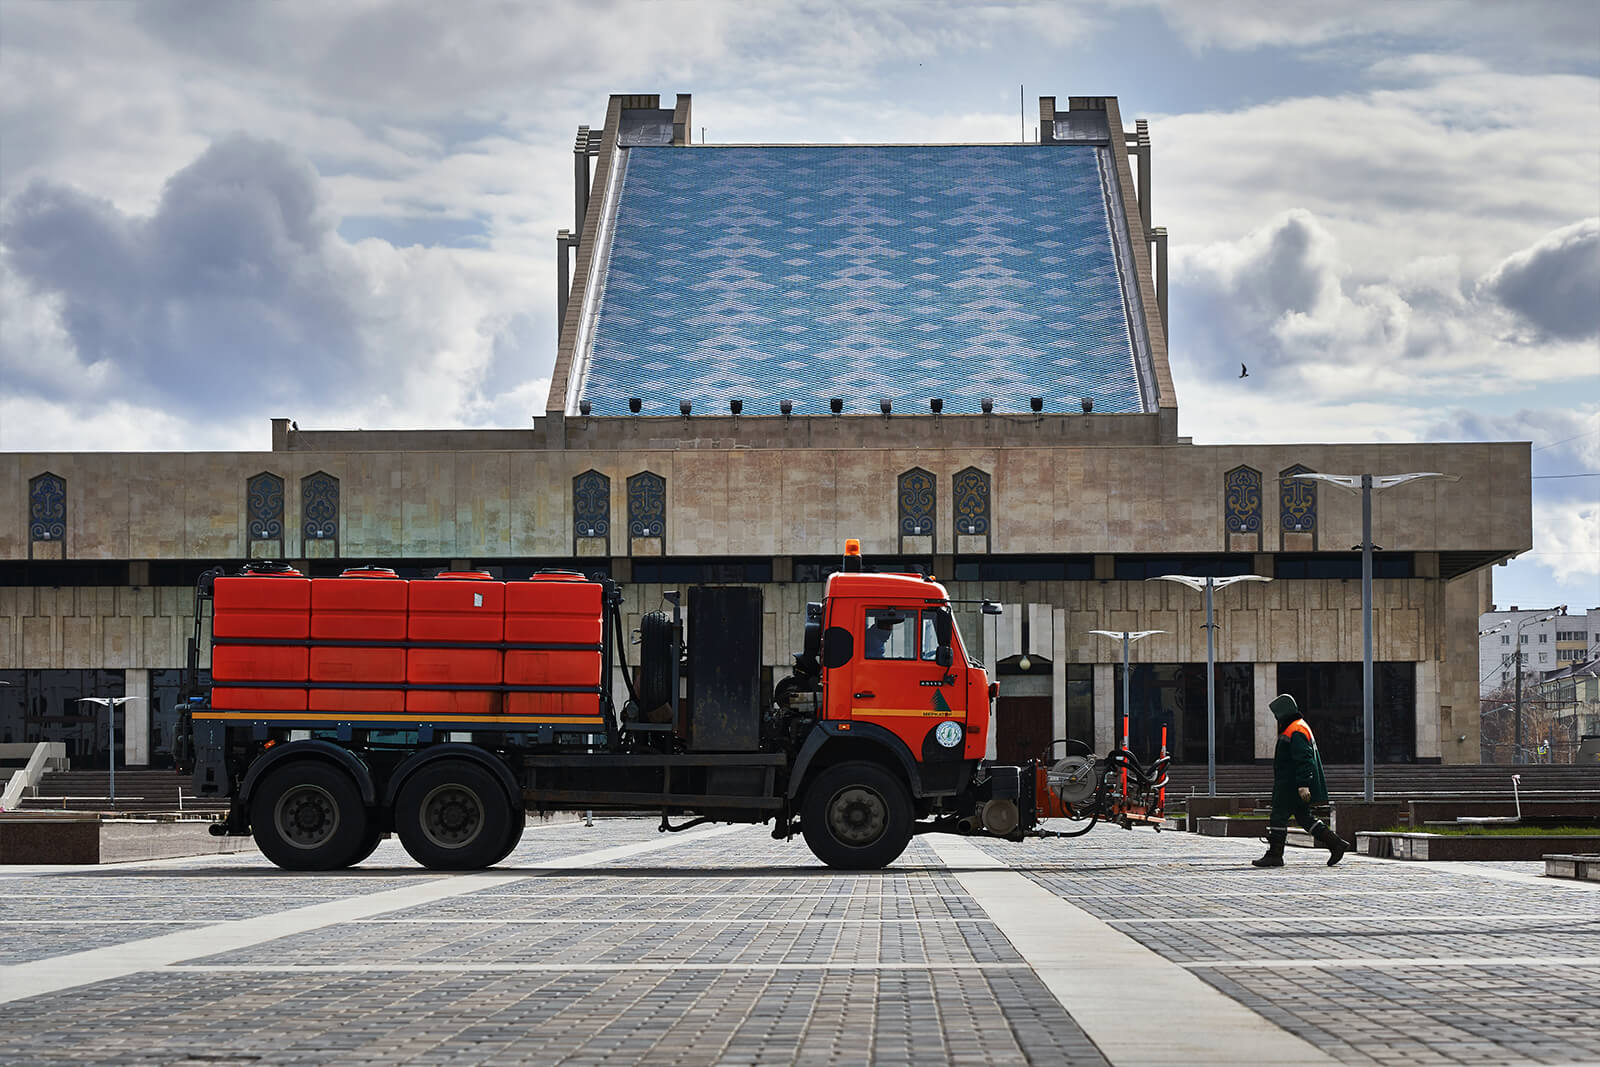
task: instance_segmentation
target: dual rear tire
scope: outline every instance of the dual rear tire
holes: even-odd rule
[[[423,766],[403,782],[393,809],[394,829],[409,854],[425,867],[438,870],[474,870],[494,865],[509,855],[520,841],[526,818],[492,771],[467,759],[442,759]],[[350,867],[371,855],[384,835],[376,812],[368,809],[354,780],[342,768],[317,760],[304,758],[271,771],[255,790],[250,807],[251,826],[259,848],[272,863],[287,870],[320,871]]]

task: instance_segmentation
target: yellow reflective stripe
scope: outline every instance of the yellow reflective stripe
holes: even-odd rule
[[[446,723],[558,723],[603,725],[603,719],[595,717],[559,716],[507,716],[487,714],[482,715],[410,714],[402,712],[386,713],[314,713],[277,710],[279,711],[211,711],[192,714],[195,721],[218,720],[242,720],[259,721],[278,720],[346,722],[384,722]]]
[[[852,707],[853,718],[880,717],[904,717],[947,718],[964,717],[964,712],[954,711],[943,711],[932,709],[907,709],[864,707]]]

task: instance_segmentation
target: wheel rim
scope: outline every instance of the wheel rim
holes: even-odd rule
[[[275,813],[275,824],[281,838],[290,845],[302,849],[314,849],[327,843],[339,830],[341,819],[339,805],[328,791],[317,785],[303,784],[285,792],[278,802]]]
[[[483,805],[475,792],[458,784],[451,783],[438,786],[425,795],[421,804],[421,828],[424,835],[434,846],[450,849],[459,848],[472,842],[482,832],[484,821]]]
[[[854,847],[861,847],[872,843],[884,834],[888,820],[888,805],[881,794],[865,786],[853,785],[840,790],[834,794],[827,807],[827,822],[832,836],[841,843]]]

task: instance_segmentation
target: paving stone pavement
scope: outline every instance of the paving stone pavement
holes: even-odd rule
[[[1600,1063],[1600,887],[1542,878],[1543,862],[1424,864],[1350,857],[1330,870],[1321,850],[1289,849],[1284,869],[1258,870],[1247,864],[1263,847],[1257,842],[1100,828],[1081,841],[979,842],[988,853],[1019,867],[1035,882],[1201,977],[1207,983],[1277,1024],[1311,1039],[1342,1062],[1431,1064]]]
[[[23,983],[30,968],[91,947],[138,953],[144,939],[188,931],[195,946],[136,971],[97,980],[89,962],[77,987],[0,1003],[0,1063],[853,1064],[1102,1064],[1109,1061],[1029,962],[1034,945],[1012,943],[923,838],[885,872],[841,873],[819,867],[801,842],[773,842],[763,827],[659,836],[652,820],[602,819],[593,826],[536,823],[493,877],[441,875],[416,868],[392,840],[356,871],[309,875],[278,872],[256,854],[102,868],[0,871],[0,971]],[[1212,989],[1352,1063],[1570,1063],[1600,1060],[1600,890],[1522,877],[1518,870],[1352,860],[1330,871],[1315,853],[1292,851],[1282,872],[1248,868],[1256,843],[1102,828],[1079,840],[978,844],[1031,881],[1199,977]],[[350,919],[218,947],[207,932],[319,904],[350,908]],[[623,844],[660,850],[605,859],[594,870],[538,868]],[[1162,1005],[1140,1005],[1137,977],[1129,978],[1127,1027],[1161,1028]],[[374,893],[435,887],[437,899],[391,907],[363,904]]]

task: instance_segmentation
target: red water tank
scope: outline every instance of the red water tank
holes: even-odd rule
[[[504,634],[505,584],[482,572],[446,572],[434,579],[409,582],[407,638],[413,642],[477,644],[500,644]],[[413,685],[496,686],[502,684],[503,658],[499,648],[412,648],[406,651],[406,681]],[[505,706],[500,692],[464,690],[412,690],[406,694],[406,711],[413,713],[495,715]]]
[[[388,568],[355,568],[345,570],[339,578],[318,579],[312,583],[310,635],[313,641],[379,642],[404,642],[407,632],[408,584]],[[323,712],[400,713],[405,711],[404,693],[398,688],[406,682],[406,652],[402,647],[360,647],[314,644],[309,655],[310,710]],[[316,682],[363,683],[394,688],[316,688]]]
[[[217,578],[213,586],[213,636],[225,642],[212,646],[213,707],[222,710],[306,710],[307,648],[301,643],[308,637],[311,581],[290,568]],[[299,682],[300,686],[249,687],[225,685],[231,682]],[[241,644],[224,643],[230,639],[248,642]]]
[[[536,574],[531,581],[506,584],[505,642],[551,646],[537,649],[506,649],[504,667],[506,685],[566,686],[597,687],[601,682],[603,614],[601,585],[571,573]],[[507,693],[506,712],[511,715],[596,717],[600,714],[598,693],[515,693]]]

